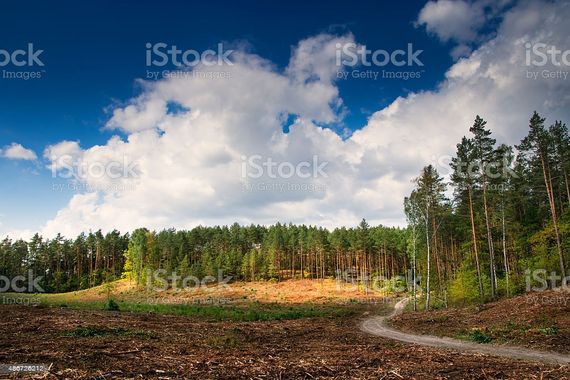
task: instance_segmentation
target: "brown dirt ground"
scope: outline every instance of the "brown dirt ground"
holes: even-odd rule
[[[553,290],[545,292],[528,293],[524,295],[479,306],[475,306],[426,312],[415,312],[405,313],[390,320],[391,325],[403,331],[420,334],[454,337],[464,337],[474,330],[479,330],[492,339],[491,343],[523,346],[531,349],[564,353],[570,353],[570,292]]]
[[[531,363],[424,347],[412,346],[365,334],[358,329],[359,320],[352,318],[312,318],[282,321],[260,322],[210,322],[200,319],[169,315],[143,314],[2,305],[0,309],[2,320],[0,327],[0,363],[21,363],[52,364],[50,373],[42,376],[47,379],[78,378],[110,379],[137,378],[264,379],[490,379],[568,379],[569,368]],[[95,327],[108,331],[109,335],[90,337],[65,336],[79,327]]]

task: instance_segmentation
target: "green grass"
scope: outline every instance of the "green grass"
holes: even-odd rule
[[[492,337],[485,332],[478,329],[473,329],[469,331],[463,331],[456,336],[460,339],[472,341],[478,343],[490,343],[493,339]]]
[[[541,334],[548,336],[556,335],[558,332],[558,328],[555,326],[548,326],[546,327],[540,327],[539,330]]]
[[[165,304],[125,301],[121,300],[117,301],[111,299],[106,301],[83,301],[60,294],[28,295],[38,299],[42,307],[62,307],[74,309],[95,310],[108,310],[124,312],[167,314],[201,318],[213,321],[262,321],[294,319],[316,317],[339,317],[353,315],[358,311],[353,307],[331,305],[299,304],[261,303],[256,301],[247,304],[233,305],[187,304]]]
[[[470,331],[468,335],[469,340],[470,340],[477,343],[489,343],[492,341],[492,337],[488,335],[482,331],[477,329],[473,329],[475,330]]]
[[[341,316],[350,314],[352,311],[348,309],[325,307],[319,307],[308,305],[297,305],[293,306],[270,304],[264,304],[254,303],[249,305],[239,306],[195,305],[150,304],[134,303],[120,303],[121,310],[135,312],[146,312],[164,314],[171,314],[196,317],[202,317],[210,320],[221,321],[227,320],[236,321],[261,321],[276,320],[295,319],[313,317]]]
[[[112,311],[119,311],[120,309],[120,308],[116,301],[112,299],[110,299],[107,301],[106,308],[107,310]]]

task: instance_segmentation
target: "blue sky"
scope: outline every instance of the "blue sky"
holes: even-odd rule
[[[422,50],[421,58],[423,65],[420,79],[338,80],[333,83],[344,106],[336,119],[331,123],[314,122],[332,129],[346,139],[351,133],[368,125],[372,114],[391,105],[396,98],[432,91],[438,92],[448,70],[458,61],[452,57],[453,49],[463,45],[474,51],[493,38],[504,13],[517,6],[510,5],[493,12],[487,2],[466,2],[473,13],[485,8],[486,22],[464,26],[473,29],[475,37],[457,30],[446,30],[438,23],[443,7],[418,27],[419,15],[427,4],[422,1],[401,3],[372,1],[341,2],[267,1],[187,2],[183,1],[153,2],[104,1],[96,3],[64,1],[50,4],[38,1],[30,3],[13,3],[4,5],[0,18],[0,48],[9,51],[26,47],[30,43],[42,51],[42,78],[28,80],[0,79],[0,148],[16,143],[37,153],[37,160],[0,159],[0,173],[4,179],[0,188],[0,231],[23,230],[38,230],[70,202],[75,193],[52,191],[53,179],[43,152],[45,148],[63,141],[79,141],[82,149],[89,149],[97,145],[105,146],[114,134],[126,141],[132,132],[122,128],[104,128],[116,109],[123,107],[145,91],[135,80],[145,77],[145,44],[162,42],[182,48],[200,51],[216,47],[218,43],[262,57],[272,63],[275,73],[285,72],[296,46],[305,39],[319,35],[352,36],[356,42],[372,49],[405,49],[408,43]],[[176,226],[187,225],[178,218],[163,219]],[[254,214],[246,220],[257,221]],[[94,229],[111,227],[92,225]]]

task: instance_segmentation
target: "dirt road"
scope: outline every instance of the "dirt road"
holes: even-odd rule
[[[447,338],[424,335],[418,335],[408,334],[394,329],[386,325],[386,319],[390,318],[401,313],[408,300],[407,298],[398,302],[395,306],[391,314],[387,316],[377,316],[371,317],[363,321],[361,325],[361,330],[370,334],[413,344],[432,347],[453,349],[458,351],[505,357],[507,358],[527,360],[566,365],[570,364],[570,356],[556,353],[537,351],[520,348],[520,347],[488,345],[468,342]]]

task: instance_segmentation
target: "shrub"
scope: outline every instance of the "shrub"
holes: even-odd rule
[[[114,311],[120,311],[120,308],[117,302],[110,298],[111,299],[108,299],[105,309],[107,310]]]
[[[473,329],[469,334],[469,339],[475,342],[480,343],[489,343],[492,339],[492,338],[480,330],[478,329]]]

